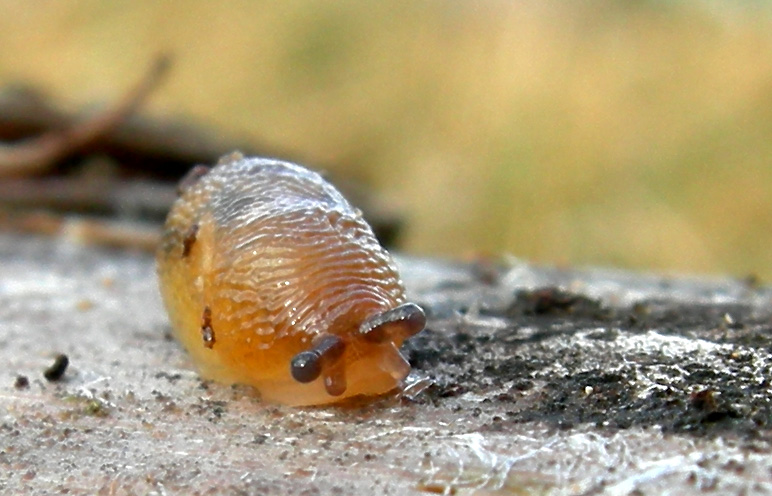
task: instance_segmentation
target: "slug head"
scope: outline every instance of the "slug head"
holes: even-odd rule
[[[420,332],[425,327],[426,319],[423,310],[415,304],[407,303],[367,318],[352,332],[339,334],[327,333],[320,334],[312,341],[310,349],[297,353],[290,361],[290,372],[294,380],[300,383],[312,383],[320,379],[326,393],[331,397],[380,394],[392,389],[409,374],[410,366],[397,349],[405,339]]]

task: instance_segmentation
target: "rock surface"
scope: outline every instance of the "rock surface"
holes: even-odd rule
[[[613,271],[545,269],[514,260],[504,266],[401,259],[402,273],[413,299],[429,311],[429,328],[404,346],[414,368],[404,393],[348,407],[295,409],[262,403],[250,389],[201,382],[181,347],[173,341],[157,290],[151,255],[103,250],[47,239],[0,235],[0,447],[0,493],[18,494],[421,494],[630,494],[751,493],[772,491],[772,457],[770,373],[772,362],[772,289],[744,281],[696,278],[664,278]],[[67,355],[69,362],[59,379],[47,380],[58,354]]]

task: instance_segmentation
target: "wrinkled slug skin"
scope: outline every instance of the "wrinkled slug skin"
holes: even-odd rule
[[[291,163],[261,158],[246,158],[234,153],[184,189],[170,210],[157,256],[160,289],[177,338],[183,343],[204,377],[227,383],[249,384],[257,388],[265,400],[293,405],[325,404],[356,395],[378,395],[397,387],[410,369],[398,351],[402,339],[376,343],[353,338],[363,320],[405,302],[404,289],[392,259],[377,241],[369,225],[341,194],[318,174]],[[325,389],[322,378],[303,384],[291,378],[289,363],[294,355],[309,348],[313,338],[323,332],[346,339],[344,362],[347,386],[343,395],[331,396]],[[209,342],[201,336],[211,330]]]

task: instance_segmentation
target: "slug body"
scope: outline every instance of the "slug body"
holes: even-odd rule
[[[180,196],[170,210],[157,256],[160,289],[177,338],[183,343],[205,377],[227,383],[240,383],[255,386],[266,400],[293,405],[325,404],[356,395],[377,395],[396,388],[409,372],[409,366],[398,350],[404,339],[422,330],[426,321],[422,309],[405,301],[404,289],[395,265],[357,209],[318,174],[290,163],[235,154],[225,157],[211,170],[195,168],[180,185]]]

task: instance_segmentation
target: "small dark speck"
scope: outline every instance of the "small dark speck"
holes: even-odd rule
[[[15,380],[14,385],[15,389],[25,389],[29,387],[29,380],[27,376],[22,375],[18,375]]]
[[[186,232],[183,238],[183,242],[182,257],[185,258],[189,256],[192,248],[196,241],[199,228],[198,223],[194,223]]]
[[[67,356],[63,354],[58,354],[55,358],[53,363],[50,367],[45,370],[43,374],[46,380],[51,381],[56,381],[60,380],[63,376],[69,364],[69,360]]]
[[[159,372],[154,375],[155,378],[160,379],[165,379],[169,381],[170,383],[174,383],[178,380],[182,378],[182,374],[176,373]]]

